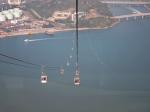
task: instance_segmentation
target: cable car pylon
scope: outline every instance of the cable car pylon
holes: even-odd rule
[[[79,59],[78,52],[78,0],[76,0],[76,69],[74,77],[74,85],[76,86],[80,86],[80,77],[79,64],[78,59],[79,61],[78,57]]]

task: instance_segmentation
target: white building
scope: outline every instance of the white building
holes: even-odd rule
[[[9,13],[5,14],[5,15],[8,20],[12,20],[13,19],[13,15],[10,13]]]
[[[87,15],[86,14],[85,12],[84,12],[78,12],[78,18],[80,18]],[[76,13],[73,13],[71,17],[71,20],[75,22],[76,20]]]
[[[0,12],[0,22],[2,22],[8,20],[12,20],[20,18],[23,14],[22,10],[14,8],[15,9],[11,9]]]
[[[2,22],[6,21],[6,19],[5,15],[0,14],[0,22]]]
[[[11,5],[20,5],[21,4],[21,0],[8,0],[8,4]]]
[[[71,12],[69,11],[56,11],[55,13],[54,11],[53,18],[56,20],[64,20],[70,17],[71,16]]]

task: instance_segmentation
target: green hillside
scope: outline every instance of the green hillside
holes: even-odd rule
[[[36,1],[28,2],[27,6],[30,8],[32,8],[36,11],[42,16],[47,18],[52,15],[54,11],[58,10],[63,11],[61,10],[66,10],[71,8],[75,8],[75,0],[47,0],[43,1]],[[108,9],[106,5],[99,2],[99,0],[79,0],[79,10],[82,11],[86,12],[90,9],[97,9],[98,13],[102,13],[101,14],[110,16],[111,14],[111,13]]]

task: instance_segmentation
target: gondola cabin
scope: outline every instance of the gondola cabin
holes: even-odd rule
[[[41,77],[41,83],[43,84],[48,82],[48,78],[46,74],[42,74]]]
[[[64,75],[64,69],[62,67],[60,70],[60,75]]]
[[[77,70],[74,77],[74,84],[75,86],[79,86],[80,84],[80,74],[78,70]]]
[[[75,76],[74,79],[74,85],[76,86],[80,86],[80,77],[79,76]]]

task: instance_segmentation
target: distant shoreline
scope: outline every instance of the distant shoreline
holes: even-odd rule
[[[21,30],[17,32],[12,32],[7,34],[1,35],[0,36],[1,39],[6,38],[11,38],[15,36],[16,36],[31,35],[43,33],[44,34],[45,32],[45,35],[47,31],[48,32],[51,34],[55,34],[57,32],[64,32],[77,30],[74,28],[68,28],[64,29],[54,28],[42,28],[40,29],[29,29]],[[106,29],[110,28],[119,23],[118,21],[116,22],[115,22],[110,26],[105,27],[101,28],[100,27],[90,28],[79,28],[79,31],[90,30],[96,30],[100,29],[98,30]]]
[[[110,28],[114,26],[120,22],[117,22],[119,21],[115,22],[111,25],[106,27],[100,28],[101,27],[88,28],[79,28],[79,31],[90,30],[101,30]],[[57,31],[60,32],[69,31],[73,31],[77,29],[74,28],[67,28],[69,29],[64,29]]]

